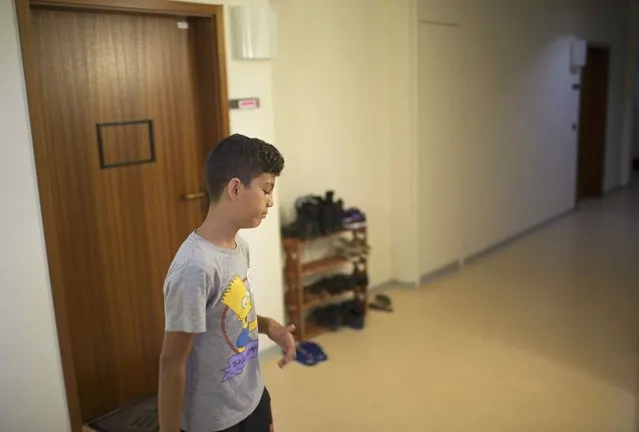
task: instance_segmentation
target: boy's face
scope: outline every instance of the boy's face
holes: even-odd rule
[[[273,206],[273,195],[276,178],[274,174],[264,173],[254,179],[248,187],[240,186],[241,191],[237,201],[239,213],[241,216],[241,224],[243,228],[254,228],[260,225],[262,220],[267,216],[268,209]]]

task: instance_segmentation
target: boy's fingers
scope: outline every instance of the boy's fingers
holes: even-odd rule
[[[286,330],[291,333],[293,333],[294,332],[296,328],[294,324],[293,324],[286,326]]]
[[[278,365],[281,369],[282,368],[292,360],[293,359],[291,359],[284,357],[278,361]]]

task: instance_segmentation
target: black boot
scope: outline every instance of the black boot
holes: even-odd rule
[[[344,204],[342,199],[340,199],[335,203],[334,203],[332,212],[333,226],[335,227],[335,231],[339,231],[343,229]]]
[[[320,199],[320,206],[319,215],[320,227],[322,235],[329,235],[335,231],[334,227],[333,214],[333,198],[334,194],[333,191],[327,191],[325,197]]]
[[[298,238],[302,240],[306,240],[314,238],[320,235],[319,218],[319,207],[317,199],[312,196],[302,196],[296,202],[296,220],[292,223],[282,228],[282,235],[286,238]]]

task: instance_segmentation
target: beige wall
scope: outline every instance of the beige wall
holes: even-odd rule
[[[385,52],[379,48],[384,42],[383,0],[327,0],[320,2],[309,0],[273,0],[278,14],[278,57],[273,63],[273,88],[275,104],[275,143],[286,156],[287,167],[280,184],[281,209],[285,220],[290,221],[294,216],[294,202],[301,194],[322,194],[329,188],[345,200],[346,205],[360,207],[369,217],[369,237],[374,249],[371,259],[370,276],[373,284],[385,282],[391,278],[390,249],[391,240],[390,189],[390,150],[385,124],[390,109],[384,87]]]
[[[463,255],[464,227],[462,223],[462,205],[467,198],[468,185],[463,185],[465,177],[463,162],[469,151],[465,139],[469,129],[464,113],[469,93],[463,54],[465,40],[463,31],[457,27],[449,25],[428,25],[420,24],[418,32],[418,142],[416,158],[418,165],[418,208],[419,270],[421,275],[431,273],[456,261]]]
[[[418,41],[417,0],[391,0],[386,2],[385,20],[386,26],[384,47],[387,59],[385,66],[386,79],[384,83],[388,96],[389,111],[386,116],[387,136],[391,154],[390,159],[391,167],[389,180],[391,193],[387,200],[391,213],[390,221],[392,278],[403,283],[415,284],[420,280],[419,265],[419,226],[421,222],[418,215],[418,177],[419,173],[417,153],[418,135],[418,103],[419,97],[417,85],[418,81]]]
[[[418,279],[417,252],[416,112],[415,75],[416,22],[417,0],[329,0],[321,2],[310,0],[271,0],[278,13],[278,56],[273,63],[273,88],[275,104],[275,140],[286,156],[288,167],[281,183],[281,206],[284,221],[294,219],[294,201],[301,195],[333,189],[351,206],[357,206],[366,212],[369,219],[370,242],[373,248],[370,269],[371,285],[379,285],[391,280],[415,283]]]

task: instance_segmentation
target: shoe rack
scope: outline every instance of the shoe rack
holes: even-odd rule
[[[346,229],[332,234],[311,239],[304,240],[297,238],[283,238],[283,247],[286,255],[284,271],[285,293],[285,306],[289,322],[296,325],[295,337],[298,341],[302,341],[311,339],[330,330],[315,323],[309,318],[315,308],[326,306],[340,301],[351,300],[359,302],[366,316],[368,301],[368,259],[366,253],[346,252],[333,247],[333,254],[320,259],[306,262],[302,261],[305,249],[322,240],[331,240],[339,244],[339,238],[343,238],[343,244],[357,244],[368,245],[366,227]],[[335,272],[337,269],[346,274],[359,275],[352,280],[360,280],[353,287],[338,294],[332,294],[328,292],[312,293],[309,287],[309,279]]]

